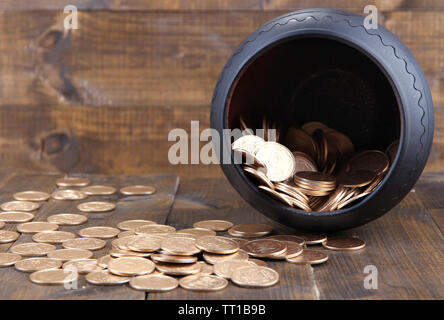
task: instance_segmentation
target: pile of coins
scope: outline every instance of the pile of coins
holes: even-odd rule
[[[352,141],[345,135],[319,122],[309,122],[300,127],[290,126],[283,136],[275,124],[271,125],[265,118],[263,122],[265,138],[253,134],[253,130],[247,128],[245,122],[241,119],[241,128],[243,132],[243,136],[234,141],[232,145],[236,163],[242,163],[244,172],[249,176],[259,189],[286,205],[307,211],[323,212],[341,209],[372,193],[382,181],[390,166],[395,158],[399,144],[398,140],[392,142],[385,152],[377,150],[367,150],[355,153]],[[280,137],[284,140],[280,144]]]

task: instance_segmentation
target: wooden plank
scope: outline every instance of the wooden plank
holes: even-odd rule
[[[88,215],[89,220],[86,224],[79,226],[64,226],[59,229],[76,233],[83,228],[93,226],[115,226],[121,221],[133,219],[149,219],[160,223],[164,223],[173,202],[174,196],[178,183],[178,177],[171,175],[109,176],[87,175],[93,184],[107,184],[120,188],[127,185],[142,184],[154,185],[157,189],[157,193],[152,196],[124,196],[119,193],[108,196],[97,196],[87,199],[92,200],[100,199],[112,201],[117,203],[117,208],[112,212],[101,214]],[[123,299],[136,300],[145,299],[145,293],[130,289],[127,285],[119,286],[94,286],[87,283],[82,275],[79,281],[77,290],[67,290],[62,286],[40,286],[29,283],[28,274],[16,271],[13,267],[1,271],[2,286],[0,290],[0,296],[4,299]],[[49,215],[64,212],[79,212],[76,208],[77,204],[84,201],[65,201],[49,200],[43,209],[39,211],[34,221],[45,221]],[[94,252],[94,257],[99,257],[110,251],[110,239],[106,248]],[[31,235],[22,235],[16,243],[31,242]],[[54,177],[51,184],[54,185]]]
[[[444,284],[442,276],[444,269],[443,263],[444,259],[442,248],[444,244],[444,239],[439,229],[415,192],[411,192],[400,204],[389,213],[377,220],[359,228],[338,233],[338,235],[356,236],[366,241],[368,247],[358,252],[329,252],[329,262],[323,266],[314,270],[314,278],[318,288],[320,299],[441,299],[444,295]],[[365,277],[369,275],[363,272],[366,266],[373,266],[377,268],[378,290],[365,289],[364,283]]]
[[[236,224],[245,223],[266,223],[272,225],[275,233],[287,234],[293,231],[286,227],[268,219],[247,205],[232,188],[225,179],[189,179],[182,182],[179,188],[173,208],[168,218],[168,224],[173,225],[178,229],[191,227],[194,222],[207,219],[222,219],[230,221]],[[258,300],[279,299],[316,299],[317,291],[313,279],[312,268],[308,266],[298,266],[280,261],[267,261],[269,266],[280,273],[280,282],[275,286],[258,290],[239,287],[231,283],[226,289],[216,292],[198,292],[188,291],[181,288],[165,293],[148,294],[148,300],[164,300],[177,299],[184,300],[207,299],[225,299],[229,300],[246,299]]]

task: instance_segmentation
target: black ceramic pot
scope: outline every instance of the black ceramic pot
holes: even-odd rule
[[[260,121],[264,114],[271,114],[282,123],[300,125],[308,121],[320,121],[350,137],[357,150],[374,149],[385,150],[392,141],[399,139],[400,143],[395,160],[383,181],[374,192],[361,201],[350,207],[332,212],[312,213],[288,207],[259,191],[248,179],[239,165],[233,165],[230,142],[221,143],[217,151],[220,157],[224,153],[230,155],[231,163],[220,165],[232,185],[248,203],[267,216],[286,225],[301,229],[324,231],[333,231],[362,225],[381,216],[395,206],[411,189],[419,177],[427,161],[433,138],[434,119],[431,93],[422,70],[411,53],[398,38],[381,26],[367,30],[362,16],[342,11],[329,9],[307,9],[284,15],[263,25],[242,42],[225,65],[214,90],[211,113],[211,126],[221,134],[223,129],[239,128],[239,116]]]

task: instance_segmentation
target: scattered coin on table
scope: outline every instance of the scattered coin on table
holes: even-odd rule
[[[99,185],[92,185],[90,186],[84,187],[80,189],[80,191],[88,195],[112,195],[112,194],[116,193],[117,189],[111,186]]]
[[[48,269],[58,269],[62,266],[62,262],[58,260],[43,257],[39,257],[37,258],[31,258],[25,259],[18,261],[15,263],[15,267],[18,271],[27,272],[33,272]]]
[[[14,200],[16,201],[12,201],[6,202],[0,205],[0,208],[5,211],[14,211],[31,212],[37,210],[40,206],[41,204],[36,202],[26,201],[20,201]]]
[[[51,195],[52,198],[56,200],[67,200],[72,201],[85,199],[89,196],[88,195],[78,190],[65,189],[59,190],[54,191]]]
[[[90,183],[89,179],[85,178],[77,177],[65,177],[60,179],[59,178],[56,182],[56,185],[60,187],[83,187],[89,185]]]
[[[75,238],[75,234],[70,232],[64,231],[44,231],[46,232],[41,232],[37,233],[32,236],[32,240],[36,242],[42,243],[57,244],[61,244],[66,241]]]
[[[28,222],[34,219],[34,215],[33,213],[17,211],[9,211],[5,212],[0,212],[0,221],[7,223],[21,223]]]
[[[50,252],[56,250],[56,246],[52,245],[53,244],[41,243],[37,243],[33,242],[31,243],[23,243],[12,246],[10,249],[11,252],[14,253],[18,254],[24,257],[38,257],[45,256]]]
[[[86,216],[78,214],[66,213],[62,213],[58,214],[52,215],[47,218],[47,222],[54,223],[60,225],[65,225],[69,226],[78,225],[86,223],[88,219]]]
[[[42,232],[47,231],[54,231],[58,229],[60,227],[56,224],[47,222],[28,222],[17,225],[17,231],[21,233],[30,233],[30,234]]]
[[[120,192],[125,195],[150,195],[155,193],[156,192],[156,188],[152,186],[139,185],[135,185],[133,186],[127,186],[120,189]]]
[[[20,236],[18,232],[5,230],[0,230],[0,244],[4,243],[8,243],[13,242],[18,239],[19,235]]]
[[[114,210],[117,206],[113,203],[102,201],[92,201],[90,202],[86,202],[82,203],[77,206],[78,210],[89,213],[95,213],[106,212]]]
[[[50,194],[46,192],[38,191],[21,191],[23,192],[18,192],[13,195],[14,200],[25,201],[36,201],[36,202],[49,200],[48,199],[50,198]]]

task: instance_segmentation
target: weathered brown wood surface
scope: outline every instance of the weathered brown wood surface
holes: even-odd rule
[[[183,128],[189,131],[191,120],[199,120],[202,129],[209,126],[209,108],[214,85],[225,62],[239,43],[254,30],[270,19],[293,10],[310,7],[333,7],[361,13],[369,1],[333,0],[245,0],[207,0],[101,1],[79,0],[69,2],[79,7],[79,29],[65,32],[63,26],[65,1],[41,1],[0,1],[0,149],[0,159],[3,167],[13,167],[21,171],[45,171],[99,173],[177,173],[183,176],[222,176],[218,166],[171,166],[167,160],[168,147],[173,143],[166,140],[171,128]],[[437,115],[436,136],[433,151],[427,168],[431,170],[444,170],[443,161],[444,53],[444,3],[439,0],[421,1],[379,0],[373,2],[379,9],[381,22],[404,41],[417,58],[425,72],[432,90]]]
[[[88,175],[93,184],[105,184],[120,188],[127,185],[142,184],[154,185],[157,189],[157,194],[150,196],[124,196],[119,193],[108,196],[95,196],[87,199],[96,200],[101,199],[117,203],[117,208],[111,212],[99,214],[89,214],[87,223],[77,226],[63,226],[58,229],[77,233],[80,229],[91,226],[116,226],[120,221],[135,219],[148,219],[164,224],[170,210],[178,184],[178,177],[171,175],[142,175],[138,176],[118,175],[112,176]],[[29,280],[29,274],[20,272],[12,268],[0,268],[0,277],[1,281],[0,292],[1,299],[112,299],[144,300],[146,296],[144,292],[132,290],[127,286],[96,286],[88,284],[82,275],[79,281],[77,290],[68,290],[61,286],[44,286],[32,284]],[[14,192],[32,189],[36,189],[49,192],[55,190],[55,182],[59,175],[16,175],[1,185],[1,201],[4,202],[11,199]],[[49,215],[67,212],[79,212],[76,207],[81,201],[60,201],[49,199],[37,213],[34,221],[45,221]],[[14,244],[32,242],[31,235],[22,234]],[[105,248],[94,252],[94,258],[103,256],[109,251],[111,239]],[[5,244],[0,247],[0,252],[6,252],[12,244]],[[7,229],[15,230],[15,225],[7,224]]]
[[[278,285],[260,290],[240,288],[231,283],[225,290],[212,293],[193,292],[180,289],[168,293],[148,294],[132,290],[127,286],[104,287],[88,285],[82,277],[78,290],[67,290],[62,287],[34,285],[28,279],[28,274],[16,271],[13,267],[0,269],[0,299],[183,299],[326,299],[444,299],[444,263],[442,223],[443,219],[442,200],[440,195],[444,182],[444,174],[425,174],[412,192],[393,210],[381,218],[364,226],[340,233],[359,237],[367,242],[367,248],[358,252],[339,252],[327,251],[330,259],[327,263],[311,267],[294,265],[279,261],[266,261],[279,272],[281,279]],[[146,197],[122,197],[118,195],[96,197],[118,202],[115,212],[90,216],[87,224],[75,227],[62,227],[60,229],[75,232],[87,226],[102,225],[115,226],[120,220],[144,218],[170,224],[179,229],[193,226],[193,222],[203,219],[227,219],[234,223],[257,222],[270,223],[277,234],[292,234],[293,230],[266,218],[248,206],[224,179],[184,179],[176,192],[178,181],[174,176],[121,176],[87,175],[93,183],[102,183],[119,187],[130,184],[143,183],[155,185],[158,189],[157,195]],[[31,188],[49,191],[54,189],[57,175],[38,175],[2,174],[0,182],[0,202],[9,201],[14,192]],[[75,207],[78,202],[66,202],[49,200],[38,212],[34,221],[44,221],[48,215],[63,212],[77,212]],[[378,271],[378,290],[369,290],[364,287],[364,267],[374,265]],[[30,242],[30,235],[22,235],[15,243]],[[7,252],[11,244],[2,244],[0,252]],[[109,248],[95,252],[96,257],[105,253]],[[6,224],[5,229],[14,230],[16,225]]]

